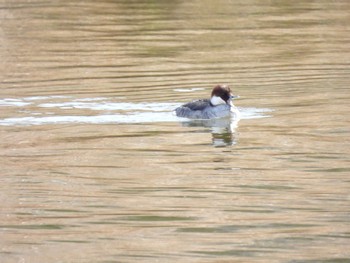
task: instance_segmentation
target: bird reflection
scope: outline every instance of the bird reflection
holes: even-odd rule
[[[212,142],[213,146],[218,147],[223,147],[230,146],[236,144],[237,139],[235,132],[238,125],[239,118],[218,118],[220,119],[197,120],[191,120],[188,122],[182,122],[183,126],[190,127],[205,127],[211,129],[212,138]]]

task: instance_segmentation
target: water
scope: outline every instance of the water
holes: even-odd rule
[[[1,167],[0,188],[0,262],[294,262],[349,262],[350,256],[350,161],[349,139],[350,131],[350,45],[350,4],[346,1],[169,1],[1,1],[0,6],[0,55],[1,84],[0,93],[0,163]],[[243,114],[239,120],[192,121],[175,117],[172,110],[188,100],[207,97],[212,87],[218,83],[229,84],[240,98],[234,102]]]
[[[73,99],[63,96],[52,96],[49,97],[7,98],[0,100],[0,107],[6,107],[17,108],[17,113],[24,114],[24,117],[5,118],[0,121],[0,125],[7,126],[41,125],[45,124],[70,123],[85,123],[100,124],[98,123],[115,124],[147,123],[172,122],[183,122],[198,123],[198,121],[185,118],[177,118],[173,110],[182,105],[181,103],[141,103],[119,102],[113,102],[109,99],[105,98],[97,98]],[[246,109],[240,109],[240,117],[233,117],[229,120],[224,119],[206,120],[201,120],[202,125],[208,124],[210,126],[220,126],[220,122],[232,124],[237,122],[242,119],[258,118],[269,117],[264,114],[272,111],[268,109],[244,108]],[[74,110],[76,109],[82,109],[81,115],[64,115],[66,110]],[[100,113],[88,116],[84,116],[86,110],[94,111]],[[58,114],[53,111],[63,110],[62,114]],[[67,99],[69,100],[57,102],[58,99]],[[56,101],[52,104],[52,100]]]

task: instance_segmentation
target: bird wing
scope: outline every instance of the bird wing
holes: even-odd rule
[[[202,110],[206,108],[206,107],[210,105],[210,100],[206,99],[201,99],[203,100],[199,100],[187,103],[187,104],[182,105],[182,107],[186,107],[190,109],[195,111],[198,110]]]

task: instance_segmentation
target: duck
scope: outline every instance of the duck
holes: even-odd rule
[[[238,109],[234,106],[232,100],[239,97],[232,94],[230,86],[226,85],[216,85],[212,90],[210,99],[199,99],[185,104],[175,109],[176,116],[184,118],[195,119],[208,119],[229,117],[231,116],[238,117],[239,113]]]

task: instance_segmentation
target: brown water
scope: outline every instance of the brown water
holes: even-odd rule
[[[147,1],[143,0],[129,1],[76,1],[0,0],[0,68],[1,72],[0,103],[0,166],[0,262],[274,262],[350,262],[350,1]],[[183,102],[208,96],[212,87],[219,83],[228,83],[241,98],[235,102],[242,114],[241,120],[205,122],[190,122],[173,115],[172,110]]]

